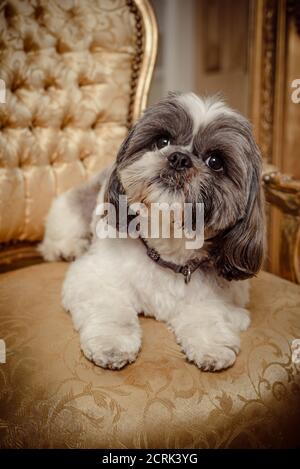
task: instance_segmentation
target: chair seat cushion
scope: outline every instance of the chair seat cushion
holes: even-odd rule
[[[91,363],[81,354],[78,335],[73,329],[71,318],[60,305],[60,290],[67,267],[65,263],[36,265],[0,276],[0,338],[5,339],[7,350],[6,364],[0,364],[0,447],[135,448],[290,447],[298,444],[300,415],[300,366],[292,362],[291,341],[300,337],[300,287],[264,272],[252,281],[251,305],[252,325],[242,336],[242,350],[233,368],[217,373],[202,373],[196,366],[187,362],[166,325],[150,318],[141,318],[143,333],[143,347],[136,362],[119,371],[104,370]]]

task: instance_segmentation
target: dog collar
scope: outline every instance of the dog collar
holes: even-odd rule
[[[201,259],[195,258],[192,259],[187,263],[183,265],[179,265],[169,261],[162,259],[159,253],[155,249],[150,247],[147,242],[144,238],[140,237],[140,239],[146,248],[148,257],[153,261],[159,265],[159,266],[164,268],[168,268],[172,270],[176,273],[183,274],[186,285],[190,282],[192,274],[199,268],[202,267],[208,268],[211,264],[211,259],[207,256]]]

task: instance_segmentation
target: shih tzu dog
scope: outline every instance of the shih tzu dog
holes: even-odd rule
[[[261,156],[254,140],[250,124],[244,117],[215,98],[202,99],[191,93],[185,94],[170,93],[168,97],[148,109],[130,131],[119,151],[114,165],[87,183],[63,194],[54,201],[47,219],[45,237],[39,249],[46,260],[77,258],[70,266],[63,285],[62,298],[64,308],[71,312],[75,327],[80,333],[81,347],[86,357],[101,367],[118,369],[135,360],[141,347],[141,330],[138,319],[140,313],[165,322],[170,327],[187,358],[203,370],[215,371],[230,367],[235,361],[240,348],[240,331],[246,330],[250,322],[248,312],[245,308],[249,297],[247,279],[256,274],[261,266],[264,248],[264,209],[260,183],[261,173]],[[111,203],[118,214],[121,195],[126,197],[128,205],[141,202],[147,207],[154,203],[202,203],[204,207],[204,242],[201,248],[186,249],[186,237],[153,237],[142,234],[138,237],[123,236],[127,226],[117,226],[118,237],[100,237],[95,234],[98,219],[104,217],[95,210],[100,203]]]

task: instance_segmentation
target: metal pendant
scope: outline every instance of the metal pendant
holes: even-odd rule
[[[186,271],[184,275],[185,279],[185,284],[188,284],[190,282],[191,276],[191,271],[190,266],[187,266],[187,267]]]

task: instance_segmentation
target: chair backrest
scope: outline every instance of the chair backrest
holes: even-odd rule
[[[128,129],[145,104],[154,64],[156,49],[156,26],[151,8],[147,0],[4,0],[0,6],[0,78],[5,85],[5,103],[0,103],[0,243],[10,243],[14,241],[36,241],[42,238],[44,219],[53,198],[60,193],[82,182],[109,164],[114,158],[118,148]]]

